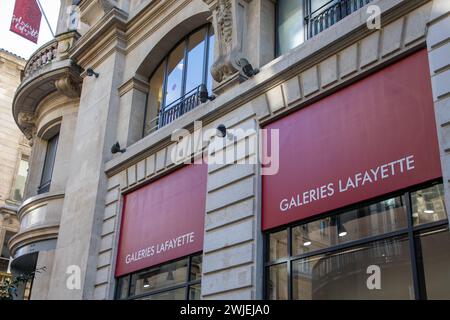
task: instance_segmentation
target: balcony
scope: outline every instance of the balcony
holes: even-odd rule
[[[69,57],[69,51],[80,36],[76,31],[70,31],[57,36],[51,41],[39,48],[30,58],[25,66],[22,77],[22,81],[16,92],[13,103],[13,114],[17,124],[28,139],[32,139],[33,123],[36,109],[41,100],[53,92],[58,91],[71,98],[76,98],[80,95],[80,90],[79,86],[81,82],[80,69]]]
[[[310,14],[305,18],[305,23],[307,27],[307,37],[311,38],[326,29],[335,24],[347,16],[357,11],[372,1],[373,0],[332,0],[327,3]]]
[[[151,120],[152,125],[148,131],[149,134],[169,124],[177,119],[183,115],[194,109],[201,104],[205,102],[208,98],[208,94],[204,85],[200,85],[165,107],[159,112],[157,117]]]

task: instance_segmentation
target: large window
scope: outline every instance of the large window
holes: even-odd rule
[[[187,257],[155,267],[144,270],[122,277],[118,280],[117,297],[119,299],[154,300],[200,300],[201,294],[202,260],[202,254]]]
[[[447,217],[443,196],[443,185],[439,183],[364,205],[360,205],[352,209],[336,213],[271,232],[267,234],[268,249],[266,255],[266,294],[268,299],[322,300],[335,299],[450,299],[450,255],[447,249],[450,244],[450,234],[447,228]],[[380,275],[380,288],[368,286],[368,281],[373,271]]]
[[[277,25],[277,45],[276,50],[278,55],[284,54],[291,49],[303,43],[305,39],[310,38],[331,26],[345,17],[356,11],[372,0],[278,0],[276,17]]]
[[[144,132],[146,135],[163,126],[169,123],[178,117],[196,107],[199,103],[199,88],[201,84],[205,85],[208,92],[212,92],[212,78],[209,71],[213,61],[214,35],[212,27],[208,25],[197,30],[185,38],[169,53],[150,78],[150,87],[148,96],[146,116]]]
[[[47,141],[47,147],[45,159],[41,179],[41,183],[38,189],[38,193],[40,194],[48,192],[50,188],[55,160],[59,136],[60,135],[56,135]]]

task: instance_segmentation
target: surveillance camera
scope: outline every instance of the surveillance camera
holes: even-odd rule
[[[226,129],[225,125],[222,124],[218,126],[216,130],[217,130],[217,135],[219,138],[223,138],[227,136],[227,127]]]
[[[86,71],[86,73],[89,77],[94,76],[96,77],[94,78],[98,78],[99,74],[95,72],[92,68],[88,68]]]
[[[259,69],[254,69],[247,59],[243,58],[242,57],[239,61],[239,66],[241,67],[243,74],[249,78],[250,78],[259,73]]]
[[[125,153],[126,151],[126,149],[122,149],[119,143],[120,142],[116,142],[111,148],[111,153],[114,154],[121,152],[119,153]]]

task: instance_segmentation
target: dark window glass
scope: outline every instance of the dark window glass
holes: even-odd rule
[[[9,240],[12,238],[15,233],[14,233],[10,231],[6,231],[4,238],[3,244],[2,246],[1,257],[7,258],[8,259],[10,258],[10,254],[9,250],[8,245]]]
[[[282,231],[270,234],[269,237],[270,246],[269,261],[271,262],[286,258],[288,255],[288,233],[287,229]]]
[[[138,300],[185,300],[186,296],[186,289],[184,288],[179,288],[181,289],[177,289],[151,295],[145,297]]]
[[[202,274],[202,255],[200,255],[192,257],[191,262],[190,281],[199,280],[201,280]]]
[[[397,197],[370,205],[361,207],[357,209],[306,224],[293,228],[292,234],[293,238],[293,256],[298,255],[326,248],[340,244],[365,238],[383,234],[407,228],[407,217],[405,205],[402,197]]]
[[[304,0],[279,0],[277,3],[277,51],[279,55],[281,55],[304,42],[305,35],[304,34]]]
[[[145,133],[146,135],[150,133],[156,129],[158,124],[158,114],[161,109],[162,104],[163,100],[163,92],[164,70],[164,64],[161,64],[155,72],[152,77],[150,81],[150,86],[149,90],[147,103],[148,107],[147,108],[145,128]]]
[[[190,299],[200,299],[201,287],[202,259],[202,254],[184,258],[176,261],[170,262],[125,276],[118,279],[116,294],[116,299],[138,298],[144,300],[155,300],[186,299],[186,295]]]
[[[450,234],[448,230],[441,230],[422,234],[420,238],[425,279],[427,298],[436,300],[441,299],[449,300],[450,298]]]
[[[428,223],[433,222],[444,220],[447,218],[446,210],[444,200],[444,190],[442,183],[434,186],[411,193],[412,213],[414,225],[420,225]]]
[[[288,300],[288,284],[287,263],[276,265],[269,267],[268,274],[269,277],[268,282],[268,298],[272,300]]]
[[[189,292],[189,300],[200,300],[201,298],[201,285],[199,284],[191,286],[190,285]]]
[[[293,261],[293,298],[302,300],[357,299],[414,299],[414,293],[408,240],[404,238],[398,239],[384,240],[329,254]],[[367,283],[369,278],[368,269],[372,266],[379,267],[381,290],[370,289]],[[375,281],[370,284],[376,285]]]
[[[49,191],[53,172],[54,165],[55,161],[59,135],[57,135],[47,141],[47,149],[42,174],[41,180],[41,184],[39,188],[38,193],[44,193]]]
[[[185,282],[187,278],[187,274],[188,258],[167,264],[145,271],[133,275],[132,278],[131,295],[138,295],[179,284]]]

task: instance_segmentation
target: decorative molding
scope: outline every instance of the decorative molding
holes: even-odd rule
[[[74,77],[69,74],[65,75],[67,76],[62,77],[55,81],[55,86],[59,93],[60,93],[70,98],[71,98],[75,99],[80,97],[81,93],[80,81],[76,80]]]
[[[247,33],[246,27],[247,5],[251,0],[215,0],[217,1],[204,0],[210,7],[211,12],[213,12],[213,24],[216,31],[216,42],[217,46],[216,55],[216,59],[211,69],[211,73],[215,81],[221,84],[219,91],[221,91],[230,84],[234,84],[241,79],[240,74],[241,69],[239,65],[240,60],[245,57],[245,49],[244,45],[247,39],[245,38]]]
[[[137,77],[133,77],[120,86],[118,90],[119,94],[120,98],[121,97],[127,93],[132,90],[137,90],[143,93],[148,93],[149,89],[149,82],[144,80]]]
[[[48,225],[46,226],[40,226],[15,235],[10,239],[9,244],[10,251],[12,256],[15,256],[17,250],[27,245],[42,241],[53,239],[57,239],[59,231],[59,225]]]
[[[35,133],[36,128],[35,126],[36,122],[36,118],[34,114],[35,113],[27,112],[20,112],[18,116],[18,123],[27,139],[31,142]]]

